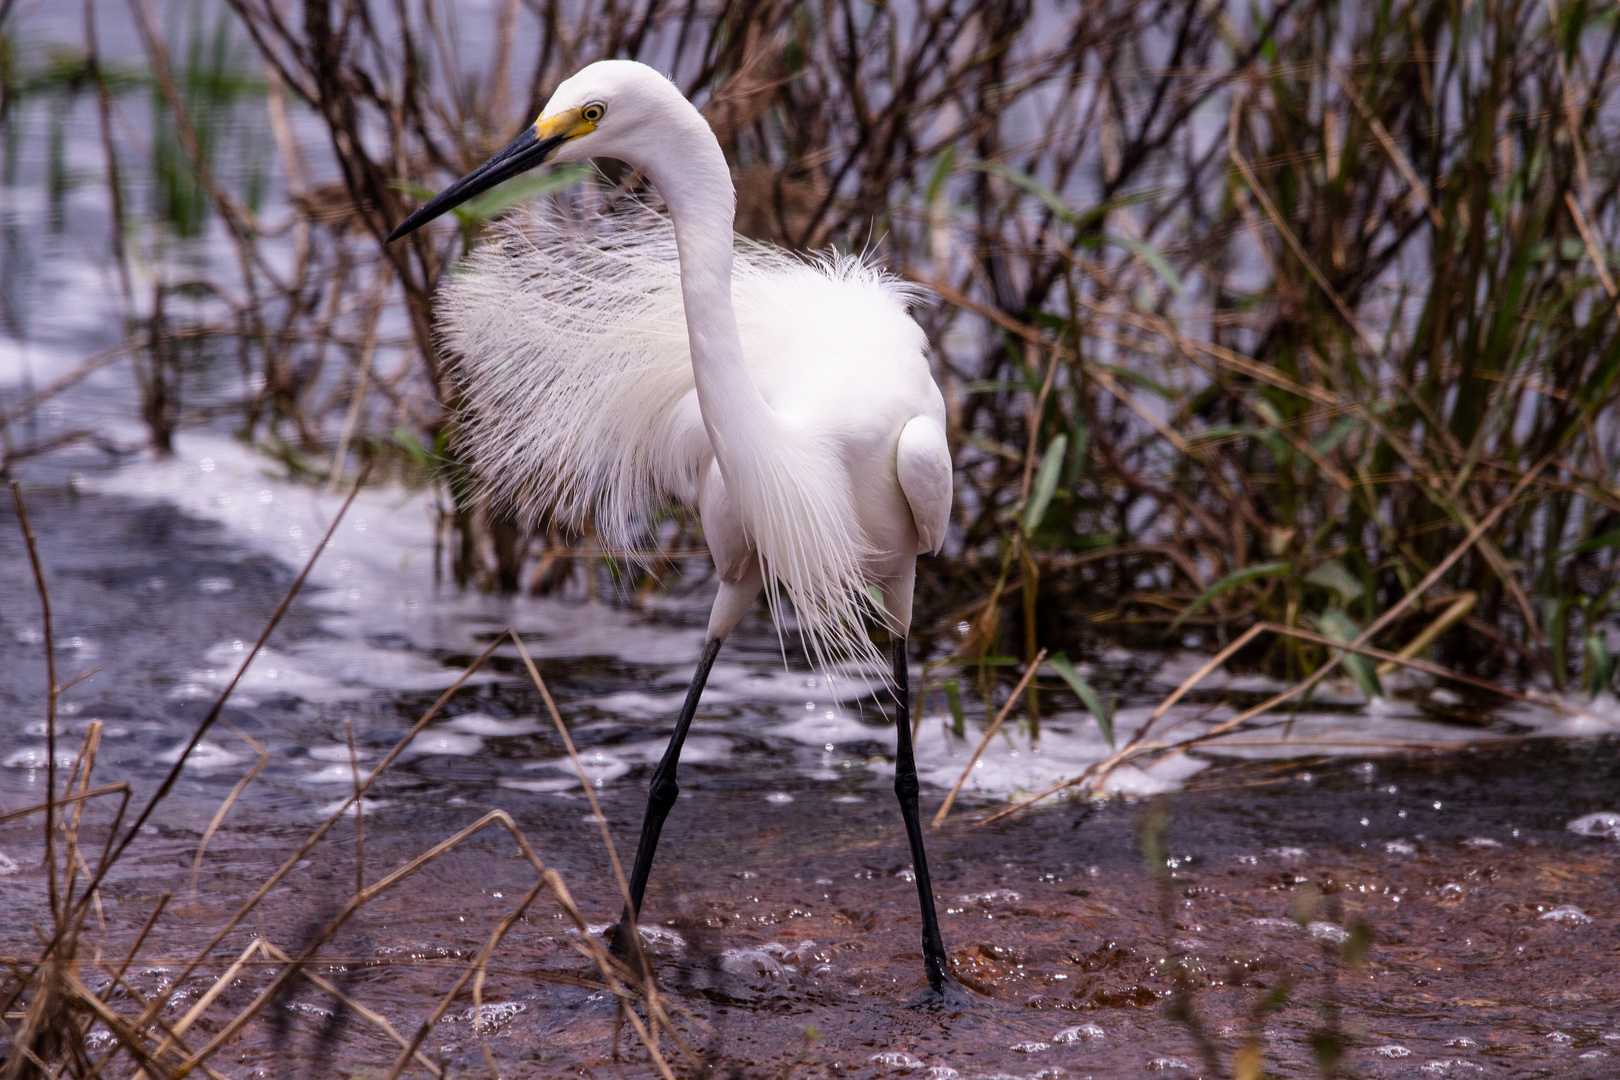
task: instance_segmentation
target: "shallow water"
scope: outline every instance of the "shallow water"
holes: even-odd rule
[[[922,988],[915,897],[886,759],[894,744],[872,698],[839,706],[806,672],[784,672],[775,637],[758,621],[728,646],[682,766],[683,794],[666,828],[645,912],[665,992],[690,1014],[677,1025],[695,1054],[724,1075],[1017,1076],[1212,1075],[1194,1032],[1202,1030],[1224,1068],[1252,1032],[1255,1003],[1286,979],[1293,987],[1259,1042],[1273,1075],[1317,1075],[1311,1039],[1333,1005],[1351,1070],[1369,1076],[1605,1076],[1620,1062],[1616,841],[1567,830],[1582,815],[1618,809],[1620,742],[1611,737],[1487,744],[1445,753],[1257,761],[1215,756],[1166,801],[1170,877],[1163,892],[1146,870],[1136,832],[1146,801],[1070,802],[985,827],[973,825],[997,794],[972,795],[930,842],[946,943],[979,1003],[955,1015],[906,1007]],[[383,494],[358,507],[224,716],[267,748],[269,761],[209,843],[194,898],[188,885],[201,831],[255,754],[221,728],[105,887],[106,951],[122,952],[163,891],[172,904],[130,971],[134,989],[151,993],[290,854],[352,786],[343,722],[351,723],[362,762],[376,762],[473,654],[506,624],[520,628],[564,711],[622,858],[631,855],[645,787],[702,631],[701,587],[640,614],[608,603],[512,602],[434,592],[426,565],[407,566],[385,538],[410,501]],[[291,580],[300,537],[217,522],[145,468],[27,492],[50,576],[62,676],[102,667],[64,696],[61,725],[70,746],[92,718],[106,725],[95,777],[151,789]],[[506,809],[596,923],[617,914],[612,872],[589,806],[513,650],[505,647],[373,790],[364,820],[364,878],[369,883],[494,808]],[[504,833],[490,829],[366,906],[322,952],[330,979],[408,1034],[535,878]],[[542,893],[497,953],[485,987],[484,1045],[508,1075],[652,1075],[625,1030],[614,1062],[614,1016],[553,902]],[[17,809],[41,797],[43,668],[36,602],[12,515],[0,521],[1,805]],[[249,1027],[220,1064],[229,1076],[370,1071],[392,1060],[391,1045],[307,986]],[[256,934],[293,951],[348,900],[356,874],[353,824],[340,824],[216,952],[234,957]],[[20,914],[0,930],[0,950],[26,955],[46,914],[37,823],[0,825],[0,903]],[[466,994],[428,1036],[427,1056],[468,1071],[485,1069]],[[214,1031],[274,975],[257,964],[221,996],[196,1029]],[[1158,699],[1151,656],[1109,674],[1135,705]],[[1072,765],[1090,734],[1060,713],[1042,739]],[[1347,968],[1336,940],[1360,920],[1375,939],[1365,966]],[[919,743],[937,781],[956,746],[927,719]],[[169,1013],[183,1014],[224,964],[183,987]],[[1175,1008],[1178,962],[1195,1020]],[[998,772],[1034,756],[1015,738]],[[290,498],[268,480],[262,511]],[[938,783],[925,786],[925,816],[942,797]]]

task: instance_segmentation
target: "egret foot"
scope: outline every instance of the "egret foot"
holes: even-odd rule
[[[930,987],[907,1003],[909,1008],[939,1010],[954,1012],[978,1007],[979,1003],[962,983],[947,972],[940,972],[937,982],[931,977]]]

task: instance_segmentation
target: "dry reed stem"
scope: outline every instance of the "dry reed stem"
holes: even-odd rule
[[[1602,248],[1596,241],[1581,205],[1574,192],[1565,192],[1565,199],[1573,221],[1582,240],[1589,258],[1608,296],[1612,299],[1617,298],[1617,286],[1607,264]]]
[[[4,428],[22,419],[47,401],[70,388],[92,374],[120,359],[127,353],[140,347],[140,342],[125,342],[104,349],[88,357],[72,370],[21,400],[0,416],[0,428]]]
[[[49,594],[38,550],[18,481],[12,478],[10,488],[28,555],[42,611],[43,627],[43,641],[48,683],[46,725],[47,747],[47,793],[45,815],[45,857],[50,909],[59,935],[63,922],[62,906],[58,888],[55,848],[56,818],[56,716],[59,687],[56,675],[53,620]]]
[[[165,892],[160,897],[140,929],[116,970],[112,971],[112,984],[119,985],[123,983],[125,974],[166,907],[172,894]],[[116,1055],[123,1049],[123,1043],[116,1042],[92,1068],[91,1072],[82,1080],[95,1080]]]
[[[499,1078],[499,1071],[482,1037],[481,1027],[483,1018],[481,990],[485,966],[496,947],[548,883],[543,875],[527,892],[517,907],[500,921],[473,962],[440,1001],[433,1012],[422,1022],[408,1049],[402,1051],[388,1072],[385,1080],[397,1080],[426,1035],[440,1020],[470,979],[476,974],[474,993],[474,1005],[471,1015],[470,1026],[493,1077]]]
[[[1320,634],[1272,623],[1259,623],[1249,629],[1244,635],[1187,679],[1164,700],[1127,745],[1103,761],[1095,763],[1078,776],[1063,781],[978,822],[982,826],[1004,818],[1065,789],[1093,781],[1099,784],[1115,767],[1146,753],[1180,751],[1219,739],[1241,721],[1252,717],[1254,710],[1217,725],[1209,732],[1175,743],[1137,744],[1154,722],[1223,661],[1261,633],[1268,632],[1327,647],[1340,653],[1333,663],[1341,662],[1346,652],[1374,658],[1394,667],[1404,667],[1568,714],[1569,709],[1547,695],[1513,690],[1477,677],[1455,672],[1430,662],[1360,644],[1340,642]],[[1405,741],[1391,740],[1388,745],[1422,748],[1441,744],[1420,740]],[[1350,745],[1352,740],[1319,740],[1326,745]],[[1279,744],[1310,745],[1306,740],[1279,740]]]
[[[153,1006],[140,1018],[139,1025],[145,1027],[169,998],[229,934],[300,861],[343,816],[349,805],[355,804],[381,773],[481,666],[495,650],[502,639],[498,636],[461,674],[440,696],[350,797],[311,834],[225,923],[202,950],[186,964],[169,987],[154,1000]]]
[[[71,796],[64,796],[56,800],[54,805],[61,807],[113,794],[122,794],[127,801],[130,790],[128,781],[118,781]],[[39,803],[21,809],[0,814],[0,824],[23,817],[43,812],[52,804]]]
[[[1416,173],[1407,157],[1399,148],[1380,119],[1365,103],[1340,67],[1331,67],[1331,73],[1345,95],[1355,106],[1369,126],[1379,144],[1422,205],[1435,230],[1443,229],[1444,223],[1431,198],[1427,186]]]
[[[355,893],[361,892],[364,887],[364,801],[361,795],[361,785],[358,758],[352,722],[349,716],[345,714],[344,721],[345,739],[349,757],[352,785],[354,794],[355,826]]]
[[[1460,595],[1445,610],[1417,635],[1397,652],[1397,657],[1414,658],[1453,625],[1471,612],[1478,600],[1478,593],[1470,591]],[[1393,661],[1384,661],[1375,669],[1380,676],[1394,671],[1397,667]]]
[[[255,739],[227,720],[221,720],[222,725],[245,742],[258,755],[256,761],[238,781],[216,811],[200,839],[193,863],[190,885],[190,901],[193,906],[197,903],[197,891],[201,868],[208,844],[230,810],[245,789],[270,761],[270,755],[265,747]]]
[[[304,971],[304,978],[383,1032],[393,1041],[403,1048],[409,1048],[410,1044],[385,1017],[363,1005],[327,979],[311,971]],[[283,963],[291,963],[291,957],[268,940],[259,939],[259,946],[263,954],[272,961]],[[421,1053],[413,1053],[414,1060],[436,1078],[444,1073],[438,1065]]]
[[[290,606],[369,475],[370,470],[368,465],[361,472],[347,497],[256,641],[231,679],[196,729],[171,769],[111,854],[87,889],[87,894],[99,884],[101,879],[131,842],[161,801],[167,796],[177,781],[189,756],[219,716],[231,694]]]
[[[938,829],[946,818],[956,798],[974,766],[1022,693],[1034,676],[1046,655],[1046,651],[1043,647],[1026,669],[1016,686],[985,732],[978,746],[932,820],[931,827]]]
[[[591,807],[614,871],[615,878],[625,910],[631,910],[630,891],[607,822],[580,760],[577,751],[546,684],[516,629],[509,629],[508,633],[543,700],[565,747]],[[639,988],[654,1023],[653,1035],[661,1028],[669,1033],[684,1056],[696,1066],[697,1060],[679,1037],[668,1017],[657,989],[656,978],[650,960],[641,944],[639,932],[633,932],[627,944],[640,976]],[[656,1047],[649,1043],[649,1048],[656,1054]],[[619,1006],[622,1013],[624,1006],[621,998]]]
[[[282,992],[284,987],[310,963],[321,946],[343,926],[352,915],[374,898],[492,824],[501,824],[518,842],[519,848],[541,876],[547,871],[506,811],[495,810],[487,813],[474,822],[392,872],[349,900],[341,912],[326,925],[252,1002],[235,1016],[199,1050],[192,1052],[172,1072],[177,1079],[186,1075],[217,1052],[251,1020]]]
[[[1362,646],[1412,606],[1431,587],[1485,534],[1516,501],[1519,495],[1550,462],[1551,458],[1544,458],[1524,474],[1507,496],[1442,560],[1415,586],[1363,630],[1351,644]],[[1308,691],[1336,670],[1348,652],[1342,651],[1330,658],[1309,677],[1293,687],[1217,726],[1215,734],[1247,721]]]

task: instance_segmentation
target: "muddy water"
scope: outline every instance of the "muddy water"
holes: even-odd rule
[[[816,689],[781,674],[774,636],[757,624],[726,651],[735,670],[700,716],[645,908],[651,948],[691,1053],[718,1076],[762,1076],[1215,1076],[1251,1041],[1274,1076],[1317,1076],[1324,1038],[1343,1046],[1342,1068],[1366,1076],[1610,1076],[1620,1074],[1620,843],[1571,834],[1567,822],[1620,803],[1620,743],[1611,738],[1488,744],[1442,754],[1263,763],[1219,760],[1163,801],[1073,802],[982,828],[973,798],[930,841],[946,942],[977,1004],[952,1014],[907,1007],[922,987],[914,890],[884,754],[893,748],[871,704],[841,711],[834,750],[812,745],[782,719]],[[598,605],[505,609],[450,596],[432,633],[402,622],[344,635],[319,607],[333,584],[317,585],[276,635],[277,677],[252,676],[226,718],[265,745],[271,759],[209,844],[194,896],[188,882],[202,829],[254,756],[223,730],[108,880],[104,951],[119,955],[165,891],[172,904],[129,971],[134,990],[151,994],[317,825],[350,781],[342,724],[350,722],[361,758],[376,761],[504,617],[523,623],[573,730],[614,839],[627,859],[640,821],[642,791],[702,616],[697,602],[639,616]],[[207,704],[210,666],[231,667],[232,642],[257,632],[293,571],[174,506],[40,485],[29,496],[50,572],[63,677],[102,667],[64,696],[62,727],[71,741],[94,718],[105,726],[97,780],[127,779],[147,793]],[[618,905],[597,824],[511,652],[499,654],[488,677],[461,690],[418,752],[384,776],[364,823],[363,878],[370,883],[493,808],[506,809],[593,920],[608,922]],[[534,880],[509,837],[491,829],[366,906],[323,951],[328,977],[403,1031],[412,1032]],[[465,994],[428,1036],[425,1053],[457,1072],[486,1072],[485,1049],[506,1076],[653,1075],[650,1063],[616,1023],[555,904],[542,893],[490,963],[481,1033]],[[36,605],[12,516],[0,520],[0,799],[8,810],[39,799],[43,666]],[[273,1007],[217,1060],[226,1076],[371,1075],[393,1059],[389,1042],[308,986]],[[340,824],[216,953],[234,956],[256,935],[292,950],[341,908],[355,885],[354,825]],[[47,918],[37,825],[0,825],[0,952],[25,955]],[[255,964],[220,997],[195,1030],[215,1031],[274,976]],[[1165,815],[1165,876],[1148,873],[1138,835],[1145,813]],[[1348,965],[1341,940],[1360,923],[1373,935],[1365,963]],[[209,981],[198,977],[175,994],[171,1019],[190,1009]]]

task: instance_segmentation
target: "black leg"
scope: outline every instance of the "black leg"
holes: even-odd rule
[[[930,876],[924,847],[918,807],[919,784],[912,750],[906,638],[894,638],[893,671],[898,700],[896,720],[897,736],[895,788],[904,820],[910,847],[923,924],[923,953],[931,1000],[964,1005],[969,1000],[957,980],[948,973],[946,955],[939,928]]]
[[[652,777],[642,830],[630,881],[630,906],[624,910],[614,942],[614,951],[621,955],[633,955],[629,950],[662,827],[679,794],[676,773],[680,753],[710,671],[722,644],[721,639],[713,638],[706,642],[669,744]]]

